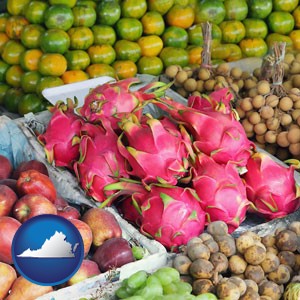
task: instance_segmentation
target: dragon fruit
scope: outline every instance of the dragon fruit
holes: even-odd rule
[[[176,185],[179,179],[186,175],[189,167],[189,163],[188,159],[190,155],[191,143],[190,137],[182,126],[180,130],[166,117],[161,120],[153,118],[149,115],[144,117],[140,123],[133,114],[131,118],[123,120],[121,127],[123,131],[118,140],[118,148],[121,154],[125,157],[128,162],[127,172],[132,176],[137,177],[145,184],[156,182],[165,183]]]
[[[114,192],[111,191],[106,194],[104,191],[104,187],[108,184],[115,182],[121,177],[129,177],[125,169],[125,159],[122,157],[117,148],[117,141],[118,137],[112,128],[109,120],[103,117],[102,121],[102,125],[88,123],[84,124],[81,131],[82,135],[79,146],[80,154],[80,158],[73,166],[76,176],[82,187],[86,192],[90,196],[95,200],[101,202],[106,205],[111,205],[108,196]]]
[[[199,110],[192,107],[188,107],[182,104],[178,103],[171,99],[166,97],[153,100],[154,104],[167,111],[172,118],[177,122],[184,125],[191,134],[194,140],[193,145],[196,150],[204,153],[212,157],[216,162],[224,164],[230,161],[240,167],[244,167],[254,148],[255,148],[255,144],[248,139],[244,129],[240,122],[235,117],[235,113],[223,113],[223,111],[217,111],[213,109],[207,109]]]
[[[199,199],[195,191],[190,188],[185,188],[177,186],[151,185],[150,191],[145,194],[139,193],[134,198],[142,197],[140,209],[141,211],[141,222],[140,231],[144,234],[153,238],[161,243],[168,249],[174,251],[179,247],[186,244],[193,237],[197,236],[203,232],[205,224],[205,214],[199,204]]]
[[[81,128],[85,121],[73,111],[77,105],[76,97],[73,103],[72,99],[67,99],[67,104],[62,101],[58,101],[54,107],[49,108],[49,110],[52,114],[50,121],[48,124],[46,131],[38,136],[38,140],[44,147],[47,160],[50,164],[54,163],[56,167],[65,167],[72,169],[73,164],[79,157],[79,150],[80,132]]]
[[[91,90],[84,100],[84,105],[78,109],[78,113],[90,122],[97,122],[103,115],[111,121],[113,130],[119,130],[118,122],[129,113],[135,113],[139,119],[142,115],[142,110],[147,100],[163,95],[168,86],[167,84],[160,82],[152,82],[135,91],[130,90],[131,86],[141,82],[137,77],[133,77],[113,82],[115,83],[110,82],[96,87]]]
[[[295,170],[295,166],[291,165],[290,167],[283,166],[277,162],[267,154],[263,152],[255,152],[250,158],[246,166],[248,171],[242,175],[245,183],[248,198],[254,205],[254,209],[250,210],[264,217],[269,220],[282,217],[293,212],[300,207],[300,188],[295,181],[294,174]]]
[[[228,224],[229,232],[233,232],[245,219],[248,208],[250,204],[247,198],[246,189],[235,165],[230,162],[226,164],[218,164],[210,157],[204,154],[198,154],[192,170],[193,175],[192,184],[200,199],[200,204],[202,208],[206,213],[206,222],[209,223],[220,219]]]

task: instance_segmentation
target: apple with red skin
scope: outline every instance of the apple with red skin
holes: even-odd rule
[[[10,215],[12,208],[15,202],[17,201],[18,197],[14,191],[9,187],[5,185],[1,185],[0,183],[0,216],[6,216]]]
[[[83,241],[84,249],[84,256],[85,258],[88,254],[92,245],[93,237],[92,231],[88,224],[87,224],[81,220],[75,219],[70,219],[69,221],[76,227],[81,235]]]
[[[0,239],[1,243],[0,250],[0,261],[8,264],[12,264],[13,262],[12,256],[11,253],[12,242],[15,234],[18,229],[21,225],[19,221],[12,217],[7,216],[4,216],[0,217]]]
[[[15,218],[22,223],[31,218],[35,216],[41,215],[44,214],[57,214],[57,210],[54,204],[44,196],[39,194],[27,194],[18,199],[15,204],[12,210],[12,213]]]
[[[69,205],[69,203],[62,197],[58,195],[57,196],[54,202],[54,203],[57,208],[60,207],[64,207]]]
[[[93,261],[86,259],[84,259],[80,267],[76,273],[67,281],[67,285],[69,286],[75,284],[84,280],[91,277],[101,274],[97,263]]]
[[[13,171],[13,172],[11,176],[14,179],[18,179],[21,172],[31,170],[36,170],[43,174],[47,176],[49,176],[49,173],[46,165],[42,162],[35,159],[27,161],[25,161],[21,162]]]
[[[53,287],[51,286],[44,286],[36,284],[28,280],[22,276],[19,276],[14,282],[11,288],[11,292],[5,300],[18,300],[22,299],[27,300],[32,300],[37,298],[43,295],[53,291]]]
[[[17,184],[16,186],[17,181],[16,179],[8,178],[4,179],[1,179],[0,182],[1,185],[5,185],[11,188],[16,194],[18,193],[17,190]]]
[[[72,219],[79,219],[81,216],[79,210],[72,206],[68,205],[64,207],[58,206],[56,206],[57,210],[57,215],[58,215],[65,218],[69,220]]]
[[[16,279],[17,278],[17,274],[15,270],[11,265],[1,262],[0,263],[0,299],[4,299],[7,295],[13,283]]]
[[[5,179],[10,177],[13,171],[13,167],[12,164],[9,159],[5,156],[0,154],[0,179]]]
[[[101,272],[105,272],[114,268],[120,267],[128,263],[135,261],[133,254],[132,249],[128,241],[120,236],[115,238],[111,238],[107,240],[95,250],[95,252],[92,257],[92,260],[96,262],[100,268]]]
[[[83,215],[81,219],[83,221],[89,225],[92,231],[93,235],[93,246],[98,247],[106,240],[115,237],[122,237],[122,231],[121,227],[116,218],[112,213],[107,210],[100,208],[89,208]]]

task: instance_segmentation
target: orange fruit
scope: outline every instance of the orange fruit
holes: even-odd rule
[[[241,21],[235,20],[227,20],[229,21],[224,21],[219,24],[219,26],[222,32],[222,42],[225,43],[238,43],[245,37],[246,31],[245,27]]]
[[[61,54],[57,53],[44,53],[40,58],[38,66],[38,70],[42,75],[47,76],[61,76],[67,69],[67,61],[65,57]]]
[[[262,57],[267,54],[268,50],[268,47],[266,43],[263,39],[259,38],[250,39],[248,38],[249,39],[244,39],[239,43],[243,56],[248,57]]]
[[[26,71],[34,71],[38,70],[38,65],[40,57],[44,54],[43,53],[40,49],[29,49],[25,51],[20,55],[20,64],[22,68]]]
[[[111,26],[113,25],[120,19],[121,15],[121,9],[119,1],[115,0],[116,1],[100,1],[97,5],[96,9],[97,15],[97,23]]]
[[[158,57],[154,56],[143,56],[138,60],[137,65],[139,75],[140,74],[147,74],[155,76],[159,76],[163,71],[163,64],[162,60]]]
[[[294,49],[299,50],[300,50],[300,30],[293,30],[289,35],[289,36],[291,39],[292,40]]]
[[[0,82],[4,82],[5,80],[5,74],[10,65],[5,62],[4,61],[0,59]]]
[[[140,58],[141,54],[141,48],[137,42],[134,42],[126,40],[119,40],[115,43],[114,47],[116,52],[116,59],[119,60],[130,60],[134,62],[135,62]]]
[[[10,39],[9,38],[5,32],[0,32],[0,55],[2,51],[6,42]]]
[[[122,39],[131,41],[135,41],[141,37],[143,33],[143,26],[141,22],[137,19],[131,18],[120,18],[115,25],[117,36],[118,34],[119,39]]]
[[[38,24],[31,24],[24,26],[24,27],[21,33],[21,37],[20,38],[23,45],[27,48],[39,48],[40,46],[40,39],[41,35],[45,32],[45,28],[42,26]]]
[[[108,44],[112,46],[113,46],[116,40],[116,34],[115,29],[111,26],[107,25],[103,25],[99,24],[100,25],[95,25],[91,27],[94,37],[94,44],[97,45]]]
[[[168,11],[174,4],[174,0],[149,0],[147,1],[148,5],[148,10],[151,11],[156,11],[160,13],[161,15],[165,15]]]
[[[68,50],[64,55],[67,60],[67,69],[70,70],[85,70],[90,64],[90,58],[87,52],[83,50]]]
[[[0,32],[5,32],[5,31],[7,20],[10,16],[11,15],[6,12],[2,12],[1,14],[0,12]]]
[[[64,73],[61,77],[64,83],[67,84],[81,81],[89,79],[89,77],[87,73],[81,70],[71,70],[64,72]]]
[[[4,98],[6,93],[10,88],[10,86],[8,84],[0,82],[0,105],[4,106],[2,105],[4,105]]]
[[[41,75],[38,71],[27,71],[29,72],[25,72],[21,77],[21,87],[25,93],[34,93],[36,90],[37,83],[38,83],[42,76]]]
[[[70,49],[77,50],[85,50],[89,48],[93,43],[94,41],[94,37],[93,33],[91,29],[87,27],[73,27],[68,30],[68,33],[70,37]]]
[[[24,94],[22,90],[20,88],[16,88],[12,87],[7,90],[4,96],[3,103],[5,108],[10,112],[14,113],[18,113],[18,104],[21,98]]]
[[[30,113],[28,112],[36,113],[41,111],[42,109],[42,97],[37,95],[36,93],[28,93],[26,94],[21,96],[20,100],[18,103],[18,113],[23,116],[25,114]]]
[[[188,44],[188,35],[187,31],[183,28],[176,26],[170,26],[168,27],[167,27],[162,35],[162,39],[164,44],[164,47],[171,47],[186,48]]]
[[[192,45],[187,47],[188,57],[188,63],[191,65],[198,64],[200,65],[202,61],[202,52],[203,48],[200,46],[194,46]]]
[[[138,39],[138,41],[137,41],[141,49],[141,55],[150,57],[151,56],[158,56],[163,47],[163,43],[162,39],[158,36],[156,35],[149,35],[147,36],[143,36]]]
[[[123,0],[125,1],[121,1],[120,6],[121,4],[121,13],[122,17],[127,17],[139,19],[144,15],[147,10],[147,2],[144,0]]]
[[[171,65],[178,65],[182,67],[184,67],[188,65],[189,59],[188,53],[186,49],[173,47],[164,47],[160,53],[159,57],[160,57],[163,62],[165,68]]]
[[[49,4],[45,2],[41,1],[30,1],[24,10],[24,15],[31,25],[32,24],[43,24],[44,18],[44,14],[46,10],[49,6]]]
[[[74,18],[73,13],[71,8],[65,5],[51,5],[45,10],[44,17],[44,24],[48,29],[55,28],[61,29],[65,31],[66,31],[72,27],[74,20]]]
[[[166,15],[166,21],[169,26],[177,26],[186,29],[192,26],[194,22],[195,18],[195,12],[194,10],[190,5],[184,6],[177,4],[173,6],[172,6]]]
[[[90,78],[94,78],[102,76],[109,76],[113,78],[116,78],[116,74],[115,70],[111,65],[105,64],[90,64],[86,69],[86,71]]]
[[[20,65],[11,65],[7,70],[5,74],[5,79],[7,84],[13,87],[17,87],[15,88],[21,87],[21,77],[24,73],[24,72]]]
[[[7,20],[6,24],[5,31],[7,35],[10,39],[20,39],[22,30],[23,30],[24,26],[29,24],[29,22],[25,17],[21,16],[10,16]]]
[[[111,45],[107,45],[103,44],[105,45],[93,45],[90,47],[89,47],[87,51],[90,58],[91,63],[95,64],[96,63],[100,63],[109,64],[113,63],[116,58],[116,53],[114,49]]]
[[[140,20],[142,24],[143,28],[143,34],[146,35],[159,35],[159,36],[164,32],[165,28],[165,22],[163,17],[159,12],[155,11],[147,11]]]
[[[76,5],[76,6],[72,8],[73,13],[74,17],[73,27],[83,26],[90,27],[94,25],[96,21],[97,15],[96,10],[92,7],[88,5]]]
[[[119,80],[132,77],[135,77],[137,73],[137,68],[136,63],[130,60],[116,60],[112,65],[115,70],[116,74],[116,75]]]
[[[42,95],[42,92],[44,89],[53,87],[60,86],[64,84],[63,80],[59,77],[55,76],[44,76],[46,77],[41,77],[39,81],[37,83],[36,88],[36,92],[38,95]]]
[[[2,59],[7,63],[11,65],[14,64],[19,64],[20,62],[20,57],[21,53],[25,51],[25,48],[19,41],[15,40],[9,40],[4,44],[2,52]]]
[[[242,59],[243,54],[242,53],[241,48],[236,44],[228,44],[228,46],[230,50],[230,55],[228,56],[226,60],[229,62],[234,61],[236,61]]]
[[[30,1],[31,0],[7,0],[6,3],[6,8],[8,13],[12,15],[21,15],[23,13],[24,9],[26,6]]]

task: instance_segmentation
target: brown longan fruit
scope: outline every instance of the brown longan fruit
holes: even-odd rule
[[[290,64],[294,61],[292,60],[295,60],[295,55],[293,53],[289,52],[285,54],[284,61],[285,62],[288,64]]]
[[[300,73],[300,62],[296,60],[294,60],[291,64],[289,70],[290,74],[296,74]]]
[[[293,107],[295,109],[300,109],[300,100],[298,100],[294,102]]]
[[[277,138],[277,134],[276,131],[270,130],[268,130],[265,134],[265,140],[267,143],[272,144],[276,143]]]
[[[178,84],[183,84],[183,82],[185,82],[188,78],[188,73],[186,71],[182,70],[181,70],[176,74],[175,78],[175,82],[180,83]]]
[[[282,132],[278,133],[277,138],[277,143],[279,146],[284,148],[289,146],[290,143],[289,142],[287,138],[287,136],[288,132],[286,131],[280,131]]]
[[[299,143],[300,141],[300,128],[296,125],[298,127],[293,127],[288,130],[287,138],[291,144],[295,143]]]
[[[289,126],[292,122],[293,120],[291,115],[286,113],[282,115],[281,114],[280,120],[280,124],[283,126]]]
[[[293,108],[293,104],[294,104],[292,99],[290,97],[286,96],[284,97],[282,97],[279,101],[278,107],[283,111],[288,111]]]
[[[242,119],[245,117],[245,111],[240,108],[241,107],[236,107],[235,109],[238,114],[239,118]]]
[[[293,87],[299,88],[300,86],[300,74],[297,74],[293,75],[293,76],[291,80],[292,80],[292,82]]]
[[[265,80],[262,80],[258,82],[257,86],[257,90],[258,94],[263,95],[265,95],[270,93],[270,86],[269,82]]]
[[[184,89],[188,92],[192,92],[196,90],[197,86],[197,83],[195,79],[193,78],[189,78],[185,81],[184,81],[183,85]]]
[[[280,127],[280,123],[278,119],[278,118],[273,117],[266,120],[266,125],[269,131],[270,130],[274,130],[274,131],[278,129]]]
[[[253,81],[253,78],[249,78],[245,80],[244,85],[245,89],[250,90],[252,88],[256,87],[256,83],[254,79]]]
[[[230,76],[235,79],[237,79],[241,78],[242,74],[242,72],[243,72],[241,68],[237,67],[233,67],[230,71]]]
[[[201,93],[204,91],[204,81],[202,80],[197,80],[196,84],[197,82],[196,90]]]
[[[300,100],[300,89],[298,88],[293,88],[289,91],[288,95],[294,102],[298,100]]]
[[[253,128],[253,131],[258,135],[263,135],[267,130],[266,124],[262,122],[261,123],[255,124]]]
[[[201,67],[198,72],[198,79],[205,81],[209,79],[211,76],[211,74],[209,70],[205,68]]]
[[[293,87],[292,82],[291,80],[287,80],[283,82],[282,85],[286,91],[290,91]]]
[[[171,65],[167,67],[166,67],[165,71],[165,75],[170,78],[173,79],[174,79],[176,75],[181,69],[182,68],[178,65]]]
[[[250,97],[247,97],[242,99],[240,104],[240,108],[246,112],[251,110],[253,109],[252,100]]]
[[[260,123],[261,121],[261,117],[259,113],[255,111],[251,111],[250,115],[248,117],[249,122],[254,125]]]
[[[259,135],[256,134],[255,137],[256,141],[261,144],[265,144],[266,140],[265,142],[265,134]]]
[[[186,89],[182,87],[178,87],[176,90],[176,92],[180,95],[185,98],[189,96],[188,90],[187,92]]]
[[[293,156],[297,156],[300,155],[300,144],[299,142],[297,143],[293,143],[289,145],[289,151]]]
[[[253,98],[258,95],[256,87],[254,87],[248,90],[248,96],[252,98]]]
[[[273,108],[277,106],[279,102],[279,98],[278,96],[273,94],[274,95],[268,95],[266,98],[266,105],[267,105]]]
[[[264,119],[269,119],[273,117],[275,112],[274,113],[274,109],[271,107],[267,105],[266,105],[262,107],[261,106],[260,113],[261,117]]]
[[[257,96],[253,97],[252,102],[252,104],[255,109],[260,109],[264,104],[265,106],[266,100],[262,95],[255,95]]]
[[[214,89],[214,85],[215,87],[216,81],[213,79],[209,79],[205,81],[204,84],[204,89],[207,91],[213,91]]]
[[[229,73],[230,71],[230,65],[227,63],[223,63],[219,64],[216,68],[216,72],[219,74],[224,74],[222,75],[226,74],[225,75]]]
[[[300,116],[298,116],[296,120],[296,122],[300,127]]]
[[[253,74],[256,78],[260,78],[261,74],[261,69],[259,66],[257,69],[256,67],[253,71]]]

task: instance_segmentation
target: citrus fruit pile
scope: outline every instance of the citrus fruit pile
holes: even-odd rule
[[[106,75],[121,79],[135,76],[137,73],[155,75],[160,75],[167,66],[176,64],[182,66],[201,63],[201,54],[204,41],[202,29],[203,22],[212,22],[212,35],[211,58],[216,61],[230,61],[252,56],[264,56],[274,41],[285,41],[288,48],[300,49],[300,9],[299,0],[138,0],[69,0],[7,0],[6,11],[0,15],[0,104],[9,111],[23,115],[28,112],[35,112],[45,109],[42,89]]]

